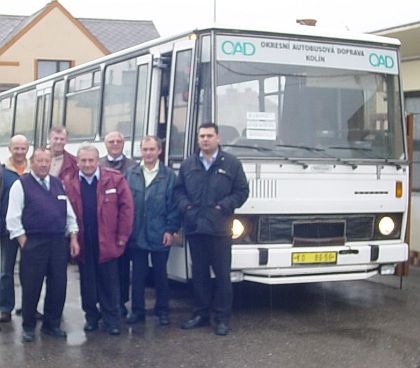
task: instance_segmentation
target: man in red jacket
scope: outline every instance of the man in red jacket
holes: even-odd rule
[[[86,322],[83,330],[89,332],[98,329],[98,323],[101,318],[107,331],[112,335],[120,335],[120,296],[118,270],[118,259],[125,250],[126,243],[130,235],[132,228],[134,210],[131,192],[125,179],[117,170],[99,167],[99,152],[95,146],[88,144],[84,144],[78,149],[77,158],[79,173],[72,178],[65,178],[64,183],[68,197],[77,216],[79,228],[78,238],[80,246],[79,264],[82,307],[85,313]]]

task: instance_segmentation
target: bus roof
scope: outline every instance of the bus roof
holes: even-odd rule
[[[285,27],[277,29],[272,29],[245,27],[236,27],[213,24],[208,26],[200,27],[171,36],[160,37],[146,42],[102,57],[48,76],[5,91],[0,93],[0,97],[4,95],[12,93],[16,90],[22,89],[22,87],[29,88],[35,85],[41,84],[68,74],[93,67],[114,58],[128,54],[135,53],[140,50],[152,48],[152,47],[179,39],[185,38],[194,33],[203,33],[215,31],[238,34],[239,35],[248,33],[252,33],[258,35],[263,35],[267,37],[288,37],[299,36],[317,39],[324,39],[327,41],[350,41],[374,44],[380,46],[399,47],[401,43],[398,39],[362,33],[356,33],[348,31],[337,31],[321,27],[300,25],[293,27]]]
[[[352,32],[345,30],[334,30],[329,28],[318,26],[299,25],[286,27],[280,27],[275,29],[271,28],[257,27],[259,28],[247,27],[237,27],[233,28],[226,25],[216,25],[214,24],[210,26],[197,28],[196,31],[201,32],[208,30],[215,30],[228,31],[237,33],[246,32],[254,32],[264,34],[270,34],[280,36],[294,36],[299,35],[309,37],[324,38],[328,40],[356,41],[370,43],[392,46],[400,46],[401,44],[399,40],[394,38],[379,36],[373,34]]]

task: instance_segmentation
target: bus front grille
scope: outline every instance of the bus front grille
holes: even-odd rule
[[[341,245],[348,241],[360,241],[373,239],[374,233],[375,215],[371,214],[365,214],[363,215],[315,215],[311,216],[305,215],[266,215],[260,216],[258,230],[258,241],[262,243],[292,243],[296,246],[318,246],[322,244],[327,245]]]

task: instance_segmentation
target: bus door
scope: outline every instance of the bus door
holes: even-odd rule
[[[176,44],[173,51],[169,93],[168,123],[166,129],[166,140],[165,163],[175,169],[178,169],[187,152],[189,124],[191,114],[193,109],[191,108],[192,98],[193,65],[195,45],[195,41],[187,40]]]
[[[146,133],[148,128],[147,123],[149,118],[150,98],[152,67],[152,55],[137,57],[137,77],[136,100],[135,106],[134,127],[131,145],[131,157],[138,158],[140,157],[140,148],[139,141]]]
[[[190,40],[177,43],[172,52],[170,79],[167,103],[167,108],[168,114],[165,132],[165,164],[177,171],[188,152],[189,134],[189,123],[193,109],[192,110],[193,73],[195,42]],[[191,277],[190,258],[182,230],[175,235],[174,240],[167,266],[168,276],[172,279],[182,281],[188,280]]]
[[[34,138],[34,147],[45,146],[47,142],[48,135],[50,127],[51,98],[51,88],[46,88],[48,89],[37,90],[36,115],[35,129]]]

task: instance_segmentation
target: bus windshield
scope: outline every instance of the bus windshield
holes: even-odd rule
[[[217,120],[220,130],[221,143],[224,149],[240,157],[275,157],[351,159],[359,160],[374,159],[400,160],[405,158],[403,140],[401,104],[398,75],[369,71],[300,65],[230,60],[216,60],[216,102]]]

